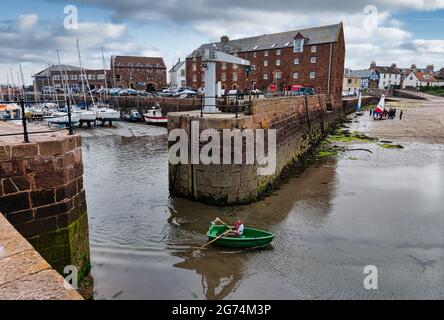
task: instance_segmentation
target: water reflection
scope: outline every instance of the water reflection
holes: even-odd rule
[[[246,258],[244,254],[216,251],[206,251],[206,253],[185,251],[183,252],[172,252],[173,255],[183,259],[184,261],[174,264],[174,267],[193,271],[201,276],[202,293],[207,299],[216,300],[220,300],[226,298],[230,294],[235,292],[244,277],[243,272],[243,265]]]

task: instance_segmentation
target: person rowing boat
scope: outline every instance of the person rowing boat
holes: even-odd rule
[[[240,237],[243,235],[244,229],[244,225],[240,218],[237,218],[233,226],[233,231],[227,234],[227,237]]]

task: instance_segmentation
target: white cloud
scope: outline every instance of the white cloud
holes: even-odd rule
[[[18,30],[22,31],[26,31],[31,29],[32,28],[37,24],[38,20],[38,16],[35,14],[27,14],[25,15],[19,15],[19,16],[16,21]]]
[[[26,83],[31,83],[31,75],[45,68],[49,64],[57,64],[56,50],[59,49],[61,62],[65,64],[79,65],[76,44],[76,39],[79,39],[80,47],[84,66],[90,68],[102,68],[103,66],[100,47],[104,47],[108,67],[109,65],[109,55],[114,54],[163,56],[158,49],[132,41],[128,34],[127,26],[122,23],[105,23],[86,21],[79,22],[78,30],[65,30],[59,20],[40,20],[36,14],[19,15],[14,21],[0,21],[0,42],[2,46],[0,53],[0,83],[6,83],[8,73],[13,67],[14,78],[17,78],[15,74],[19,64],[22,64]]]

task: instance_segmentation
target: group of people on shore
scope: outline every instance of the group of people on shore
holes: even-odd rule
[[[396,116],[397,112],[396,108],[390,108],[388,111],[385,107],[382,113],[375,110],[370,110],[370,117],[372,117],[376,119],[394,119]],[[403,113],[402,109],[399,114],[399,119],[402,120]]]

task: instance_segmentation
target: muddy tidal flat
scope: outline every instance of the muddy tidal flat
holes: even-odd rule
[[[361,117],[351,117],[346,130],[363,133],[378,140],[366,141],[329,142],[345,149],[333,155],[318,157],[302,174],[293,177],[262,201],[250,205],[230,207],[213,207],[170,196],[168,190],[167,140],[166,129],[138,124],[118,123],[118,129],[82,129],[85,173],[84,178],[89,216],[92,271],[95,280],[94,299],[444,299],[444,119],[444,101],[438,99],[432,102],[399,101],[398,108],[405,108],[403,120],[373,121],[367,113]],[[198,248],[208,240],[205,235],[210,223],[217,216],[228,222],[239,216],[244,220],[246,226],[270,230],[277,235],[271,246],[260,250],[233,250],[210,247],[206,251]],[[364,289],[364,268],[367,264],[378,267],[378,290]],[[403,148],[385,148],[383,143],[398,144]]]

